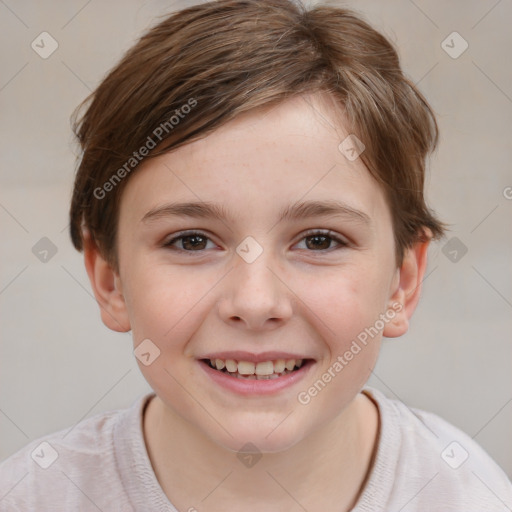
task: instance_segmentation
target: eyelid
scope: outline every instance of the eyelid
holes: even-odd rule
[[[194,236],[201,236],[214,243],[213,236],[206,231],[192,229],[190,230],[186,230],[172,234],[170,238],[166,238],[164,242],[162,243],[162,247],[170,249],[182,253],[189,253],[189,254],[206,252],[204,250],[200,251],[187,251],[170,245],[182,238]]]
[[[341,235],[332,230],[326,229],[317,228],[313,228],[301,233],[300,238],[297,243],[310,236],[318,235],[322,235],[327,237],[334,241],[339,245],[336,247],[324,250],[314,251],[307,251],[311,253],[315,253],[324,254],[329,253],[341,248],[346,247],[352,246],[352,242],[348,238]]]
[[[207,231],[195,229],[188,229],[190,230],[185,230],[174,233],[167,239],[167,236],[164,243],[167,244],[178,239],[182,237],[192,236],[197,235],[207,237],[212,240],[212,235],[210,235]]]
[[[324,235],[336,240],[347,245],[350,243],[348,239],[334,231],[329,229],[314,228],[306,231],[302,233],[300,239],[317,234],[320,235]]]
[[[322,250],[315,251],[311,250],[306,252],[324,254],[329,253],[341,248],[351,246],[352,242],[345,237],[329,229],[312,228],[300,234],[300,238],[293,244],[295,245],[310,236],[319,235],[323,235],[329,238],[338,244],[338,247]],[[194,236],[201,236],[214,243],[213,237],[206,231],[190,229],[179,232],[172,235],[171,238],[164,242],[162,246],[180,253],[186,253],[190,255],[195,253],[200,254],[205,252],[205,249],[197,251],[189,251],[175,247],[171,245],[182,238]]]

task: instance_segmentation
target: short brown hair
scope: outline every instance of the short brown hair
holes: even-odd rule
[[[260,107],[279,103],[292,96],[325,91],[344,109],[350,132],[364,142],[365,150],[359,157],[383,188],[392,214],[397,264],[401,264],[405,249],[417,241],[429,239],[428,228],[433,238],[440,238],[445,228],[424,203],[425,159],[438,143],[438,126],[431,107],[412,82],[402,73],[397,52],[389,40],[373,28],[354,10],[319,4],[308,10],[301,2],[289,0],[219,0],[198,5],[173,13],[147,31],[73,113],[73,130],[81,145],[82,155],[75,181],[70,213],[70,235],[76,250],[84,249],[83,228],[87,229],[104,258],[119,271],[116,237],[121,193],[132,172],[142,160],[154,157],[204,136],[242,113]],[[79,120],[79,111],[89,102],[89,106]]]

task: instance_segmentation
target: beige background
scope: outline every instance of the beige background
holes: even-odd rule
[[[98,84],[102,77],[157,15],[195,2],[116,0],[112,1],[4,0],[0,2],[1,58],[0,91],[0,219],[2,240],[0,246],[0,306],[1,310],[0,379],[0,459],[9,455],[34,438],[71,425],[101,411],[130,405],[137,395],[149,389],[140,374],[132,353],[130,334],[112,333],[102,324],[80,255],[73,249],[67,231],[67,217],[77,149],[72,142],[69,118],[73,109]],[[431,162],[427,192],[432,206],[453,228],[446,240],[431,247],[429,267],[421,303],[408,334],[397,340],[386,340],[371,384],[408,405],[432,411],[466,431],[512,476],[512,279],[512,227],[511,129],[512,125],[511,2],[491,0],[456,1],[364,0],[334,3],[356,8],[398,45],[404,69],[425,94],[438,115],[442,144]],[[42,59],[31,47],[31,43],[42,31],[48,31],[60,46],[48,59]],[[455,60],[444,51],[440,44],[455,30],[470,44],[467,50]],[[31,251],[41,237],[49,237],[58,252],[44,264]],[[443,246],[455,235],[467,248],[467,253],[455,263],[442,252]]]

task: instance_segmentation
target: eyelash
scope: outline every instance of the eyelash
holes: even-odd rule
[[[331,230],[318,230],[312,229],[305,232],[300,240],[301,241],[307,238],[318,236],[323,236],[339,244],[337,248],[324,249],[316,251],[314,250],[306,250],[313,253],[317,252],[322,253],[330,252],[349,246],[349,243],[335,235]],[[191,255],[195,253],[203,253],[206,249],[194,251],[173,247],[173,244],[179,240],[191,237],[198,236],[205,238],[208,242],[212,240],[205,233],[198,231],[185,231],[187,232],[178,233],[178,235],[167,242],[163,244],[163,246],[172,250],[184,253]]]

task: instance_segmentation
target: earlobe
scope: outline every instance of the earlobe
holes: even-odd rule
[[[416,243],[411,247],[406,249],[401,267],[396,272],[392,287],[392,293],[389,301],[388,310],[388,317],[392,319],[386,324],[383,332],[384,337],[398,337],[406,333],[409,327],[409,321],[415,310],[419,300],[423,281],[427,265],[427,253],[430,242],[430,238],[426,241],[421,241]]]
[[[100,307],[101,317],[104,324],[112,330],[119,332],[127,332],[131,329],[125,301],[122,291],[121,282],[120,278],[101,255],[98,248],[88,233],[84,233],[84,261],[91,285],[97,302]]]

